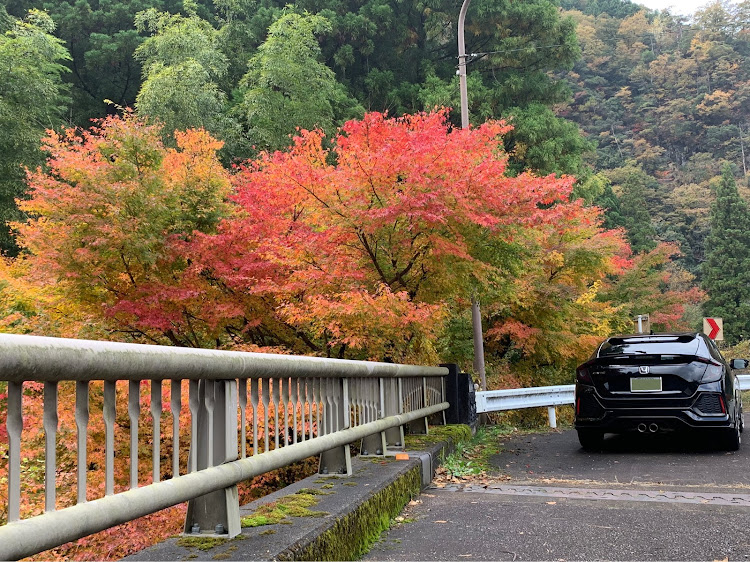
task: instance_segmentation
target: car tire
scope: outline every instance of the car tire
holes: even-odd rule
[[[741,443],[741,434],[740,423],[738,420],[735,424],[735,427],[726,429],[725,432],[724,442],[725,444],[725,449],[729,451],[735,451],[739,450]]]
[[[577,432],[580,444],[583,449],[589,451],[596,451],[602,449],[604,434],[601,430],[583,429],[578,429]]]

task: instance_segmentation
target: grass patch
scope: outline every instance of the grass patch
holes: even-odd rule
[[[501,436],[512,434],[517,429],[507,425],[495,425],[491,426],[481,426],[476,433],[470,440],[457,443],[454,451],[443,459],[442,466],[449,475],[455,477],[462,477],[481,474],[492,468],[489,462],[490,457],[500,452],[500,445],[499,440]]]
[[[292,523],[287,519],[290,517],[320,517],[328,514],[327,512],[319,511],[314,511],[308,508],[315,506],[319,500],[318,496],[322,492],[310,493],[310,490],[300,490],[299,492],[282,498],[277,501],[260,506],[254,513],[241,519],[241,523],[242,527],[254,527],[284,523]]]

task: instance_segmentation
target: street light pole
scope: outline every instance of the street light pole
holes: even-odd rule
[[[460,10],[458,22],[458,69],[460,93],[461,117],[461,123],[462,129],[469,129],[467,82],[466,70],[467,58],[465,51],[465,37],[464,33],[466,13],[471,0],[464,0]],[[474,352],[473,368],[479,374],[481,390],[486,391],[486,379],[483,340],[483,333],[478,295],[472,295],[472,321]]]

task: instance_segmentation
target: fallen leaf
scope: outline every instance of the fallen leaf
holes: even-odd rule
[[[557,502],[555,501],[550,501],[545,503],[547,503],[547,505],[556,505]]]
[[[447,523],[447,521],[445,520],[437,520],[435,521],[434,522],[434,523],[443,524]]]

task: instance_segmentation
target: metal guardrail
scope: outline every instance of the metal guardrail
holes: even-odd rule
[[[481,391],[476,393],[477,413],[484,413],[536,407],[548,407],[549,426],[556,428],[556,413],[555,406],[574,403],[574,391],[575,385],[559,385],[557,386],[535,387],[516,389],[508,389],[489,391]]]
[[[7,381],[8,481],[8,523],[0,528],[0,560],[21,558],[188,500],[186,531],[221,529],[228,538],[240,533],[237,482],[319,453],[321,474],[351,474],[349,444],[362,438],[362,451],[382,456],[403,449],[405,423],[413,432],[427,432],[427,417],[446,410],[444,377],[449,371],[441,367],[426,367],[308,357],[207,350],[0,334],[0,381]],[[77,429],[77,504],[57,510],[56,486],[59,392],[66,380],[75,393],[75,421]],[[21,519],[21,481],[29,476],[21,457],[21,436],[28,430],[45,436],[45,514]],[[105,438],[104,497],[91,498],[93,491],[87,488],[87,446],[92,390],[100,397]],[[117,422],[130,427],[129,482],[114,482],[116,396],[127,402],[127,423],[120,417]],[[150,483],[141,487],[145,475],[139,474],[139,424],[143,381],[150,382],[149,408],[152,430]],[[43,427],[24,428],[23,404],[24,382],[44,382]],[[172,447],[171,455],[162,455],[162,442],[180,444],[180,416],[190,416],[190,452],[187,462],[181,460],[179,447]],[[163,380],[170,384],[171,433],[161,429]],[[171,457],[171,474],[160,460]]]

